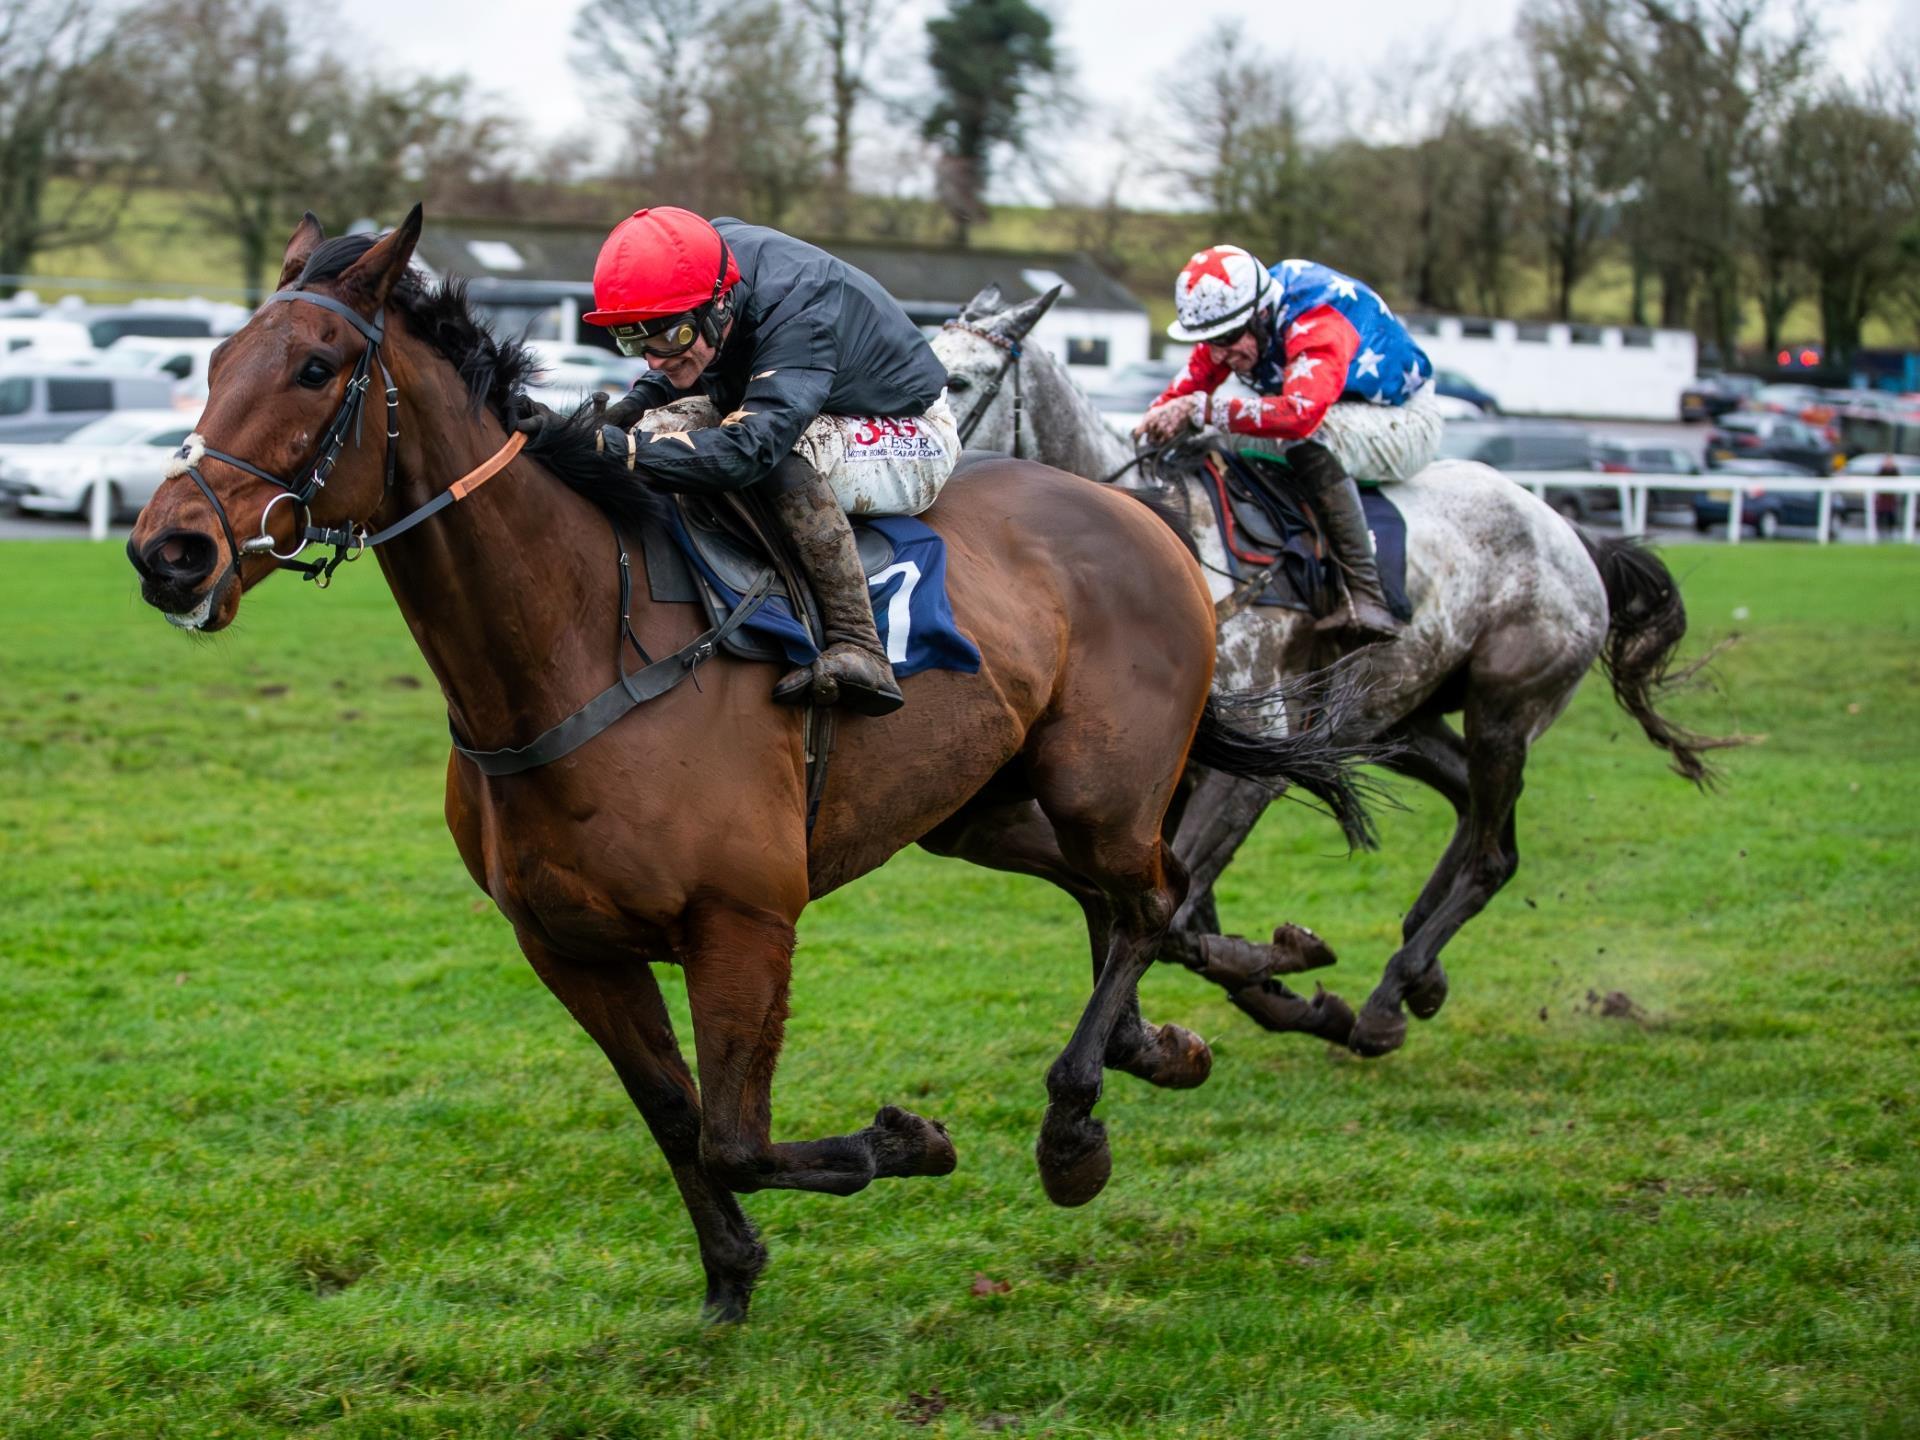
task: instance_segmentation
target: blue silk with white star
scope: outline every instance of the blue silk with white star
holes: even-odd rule
[[[1361,344],[1349,366],[1342,393],[1378,404],[1402,405],[1432,377],[1434,366],[1399,320],[1372,288],[1324,265],[1301,259],[1288,259],[1270,268],[1281,297],[1267,348],[1248,377],[1249,386],[1264,395],[1280,394],[1286,378],[1290,329],[1301,316],[1324,305],[1338,311],[1357,332]]]

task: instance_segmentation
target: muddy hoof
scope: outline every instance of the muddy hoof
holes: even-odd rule
[[[1417,1019],[1429,1020],[1441,1009],[1448,995],[1449,988],[1447,976],[1439,961],[1435,959],[1421,978],[1408,988],[1404,998],[1406,1006]]]
[[[1198,1035],[1178,1025],[1166,1024],[1158,1027],[1154,1048],[1160,1057],[1146,1078],[1156,1087],[1181,1089],[1199,1087],[1210,1075],[1212,1060],[1210,1048]]]
[[[939,1175],[949,1174],[956,1168],[957,1154],[944,1126],[894,1106],[884,1106],[877,1112],[870,1130],[875,1158],[875,1178]]]
[[[1379,1057],[1398,1049],[1404,1041],[1407,1027],[1406,1018],[1396,1010],[1388,1010],[1370,1005],[1361,1012],[1348,1037],[1348,1046],[1354,1053],[1367,1058]]]
[[[1052,1202],[1066,1209],[1086,1204],[1099,1194],[1111,1175],[1111,1155],[1103,1124],[1091,1117],[1077,1121],[1056,1121],[1051,1106],[1035,1149],[1044,1189]]]
[[[1308,928],[1292,924],[1284,924],[1273,930],[1272,951],[1275,958],[1272,973],[1279,974],[1298,973],[1333,965],[1337,958],[1331,946]]]

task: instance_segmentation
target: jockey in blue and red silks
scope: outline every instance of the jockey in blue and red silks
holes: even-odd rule
[[[1364,284],[1314,262],[1291,258],[1267,271],[1245,249],[1221,244],[1194,255],[1176,281],[1177,318],[1167,333],[1176,340],[1196,342],[1187,368],[1154,403],[1135,433],[1162,442],[1189,426],[1213,425],[1232,433],[1291,443],[1286,459],[1312,501],[1346,578],[1349,604],[1317,626],[1363,643],[1395,637],[1401,628],[1382,595],[1355,477],[1373,481],[1406,480],[1435,458],[1442,422],[1432,394],[1432,363],[1377,294]],[[1216,402],[1212,392],[1235,374],[1258,394]]]

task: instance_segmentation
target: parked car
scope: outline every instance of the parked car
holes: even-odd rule
[[[1475,460],[1504,471],[1597,471],[1593,437],[1578,427],[1547,422],[1499,421],[1450,423],[1443,431],[1438,458]],[[1549,486],[1544,494],[1548,504],[1571,521],[1584,521],[1597,514],[1620,509],[1617,488],[1592,486]]]
[[[95,346],[104,350],[125,335],[174,338],[210,336],[214,334],[213,320],[204,313],[132,307],[121,309],[96,310],[89,312],[84,322]]]
[[[1437,368],[1434,373],[1434,382],[1436,393],[1441,396],[1465,401],[1477,407],[1483,415],[1494,416],[1499,414],[1500,408],[1496,398],[1460,372]]]
[[[1731,459],[1765,459],[1786,461],[1822,473],[1837,469],[1844,458],[1823,428],[1784,415],[1737,412],[1724,416],[1707,435],[1705,452],[1708,468],[1716,468]]]
[[[116,515],[130,514],[146,504],[163,480],[166,466],[194,428],[198,415],[174,409],[126,410],[95,421],[51,444],[0,447],[0,497],[11,498],[22,511],[56,515],[86,515],[95,485],[107,485],[110,512]]]
[[[1596,463],[1603,473],[1684,476],[1702,474],[1703,468],[1700,457],[1682,446],[1629,439],[1600,439],[1595,442],[1593,452]],[[1649,489],[1647,508],[1649,517],[1659,512],[1678,518],[1684,523],[1692,514],[1692,492]]]
[[[649,368],[643,358],[625,356],[596,346],[535,340],[521,342],[538,364],[537,382],[544,389],[577,389],[583,393],[598,389],[614,394],[624,393]]]
[[[37,358],[88,353],[93,349],[91,337],[84,326],[72,321],[37,317],[0,318],[0,356],[13,355],[31,349]]]
[[[1741,410],[1787,416],[1815,426],[1832,425],[1837,412],[1831,394],[1816,387],[1798,384],[1773,384],[1762,386],[1742,402]]]
[[[1185,368],[1184,362],[1164,361],[1141,361],[1117,367],[1101,381],[1088,387],[1086,392],[1100,412],[1116,423],[1124,421],[1128,426],[1135,422]]]
[[[1742,500],[1742,528],[1764,538],[1774,538],[1784,526],[1814,527],[1818,524],[1820,488],[1783,490],[1772,486],[1797,478],[1812,480],[1825,479],[1831,471],[1817,471],[1778,458],[1730,459],[1713,472],[1715,477],[1747,482]],[[1724,528],[1729,520],[1731,488],[1713,488],[1696,493],[1693,504],[1695,528],[1703,533],[1717,526]],[[1858,499],[1834,494],[1833,515],[1838,522],[1861,508]]]
[[[58,440],[83,426],[115,411],[137,408],[163,408],[172,401],[171,377],[107,367],[94,363],[31,360],[32,351],[0,364],[0,443],[44,443]]]
[[[109,362],[124,363],[130,368],[163,373],[172,378],[176,406],[197,411],[203,408],[209,392],[207,373],[212,352],[223,342],[223,337],[187,337],[174,339],[127,334],[101,352]]]
[[[1680,417],[1683,422],[1714,419],[1735,409],[1761,389],[1762,381],[1756,376],[1722,372],[1703,372],[1682,393],[1680,399]]]

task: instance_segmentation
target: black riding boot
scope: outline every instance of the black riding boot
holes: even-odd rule
[[[839,704],[862,715],[884,715],[905,703],[878,637],[867,584],[850,524],[824,479],[798,456],[789,455],[775,471],[772,509],[789,534],[796,553],[814,589],[821,611],[827,646],[816,664],[792,671],[776,685],[772,698],[781,704]]]
[[[1293,447],[1286,458],[1311,498],[1327,540],[1345,579],[1346,602],[1316,623],[1316,633],[1336,635],[1354,648],[1399,638],[1405,626],[1390,610],[1382,589],[1358,485],[1325,445],[1310,441]]]

